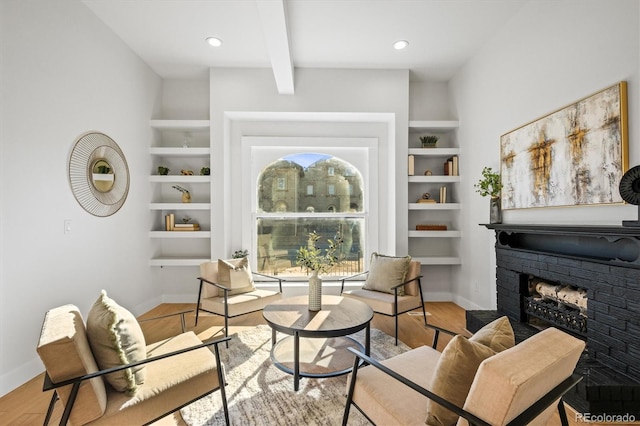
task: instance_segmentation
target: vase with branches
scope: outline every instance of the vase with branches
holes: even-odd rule
[[[173,185],[172,188],[177,190],[181,192],[182,194],[182,202],[185,203],[190,203],[191,201],[191,195],[189,191],[185,188],[181,186],[177,185]]]
[[[308,234],[307,247],[300,247],[297,251],[296,264],[305,270],[307,274],[311,273],[309,280],[309,311],[317,311],[321,310],[322,281],[318,274],[327,274],[335,267],[342,263],[344,259],[340,249],[343,243],[343,238],[339,233],[332,239],[327,239],[328,247],[324,250],[319,248],[317,243],[322,238],[314,231]]]

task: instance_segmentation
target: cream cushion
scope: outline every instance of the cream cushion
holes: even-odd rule
[[[211,350],[207,348],[203,348],[153,362],[147,364],[147,379],[134,396],[128,396],[124,393],[108,390],[108,404],[104,416],[89,424],[92,425],[132,425],[145,424],[155,419],[159,414],[167,412],[169,408],[174,408],[187,403],[219,387],[215,358]],[[203,343],[193,332],[188,332],[147,346],[149,357],[160,355]]]
[[[146,343],[141,327],[133,314],[108,297],[104,289],[97,301],[93,305],[87,317],[87,336],[98,367],[102,370],[127,364],[146,359]],[[144,383],[146,367],[143,365],[105,375],[106,380],[115,390],[132,394],[136,392],[138,385]]]
[[[424,425],[426,410],[427,398],[373,367],[370,366],[359,368],[353,396],[353,402],[359,406],[376,425]],[[423,346],[380,362],[385,366],[410,379],[422,387],[429,389],[434,369],[440,357],[441,353],[427,346]],[[350,382],[350,375],[347,381],[347,389]]]
[[[504,425],[513,419],[525,409],[572,374],[585,346],[584,342],[555,328],[548,328],[515,346],[484,361],[479,368],[463,408],[471,413],[493,425]],[[552,405],[540,415],[530,425],[546,425],[557,408],[557,403]],[[460,419],[458,425],[469,425],[464,419]]]
[[[281,299],[281,293],[270,290],[262,289],[257,289],[250,292],[228,296],[228,316],[232,317],[261,310],[268,304]],[[201,299],[201,309],[221,315],[225,315],[225,305],[223,296],[216,296],[218,297],[204,298]]]
[[[219,259],[218,262],[218,281],[217,283],[229,289],[229,294],[231,295],[249,292],[255,290],[254,282],[252,277],[252,273],[250,268],[248,258],[244,257],[245,258],[227,260]]]
[[[391,288],[405,281],[411,260],[411,256],[397,257],[381,255],[374,252],[371,256],[370,266],[368,275],[363,287],[363,289],[391,293],[395,293]],[[404,288],[402,287],[398,289],[398,295],[404,295]]]
[[[432,392],[459,407],[463,405],[475,376],[477,369],[484,360],[494,355],[495,351],[485,345],[471,341],[460,335],[456,335],[447,345],[443,351],[434,371],[430,388]],[[429,425],[437,426],[452,425],[456,423],[458,415],[429,399],[427,405],[427,414],[425,422]]]
[[[50,310],[46,313],[42,327],[37,351],[51,380],[55,383],[81,376],[98,371],[86,334],[85,326],[79,309],[73,305],[65,305]],[[71,424],[84,424],[103,415],[107,404],[107,395],[104,382],[100,376],[83,382],[80,387],[75,404],[69,419]],[[71,385],[57,389],[62,403],[66,405],[71,391]]]
[[[503,316],[486,325],[476,332],[469,340],[489,347],[497,353],[515,346],[515,336],[509,320],[507,316]]]

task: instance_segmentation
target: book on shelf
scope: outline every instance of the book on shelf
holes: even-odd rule
[[[432,199],[426,199],[422,198],[417,200],[417,203],[426,203],[424,204],[431,203],[436,203],[436,200]]]
[[[441,187],[440,188],[439,194],[440,198],[440,203],[446,203],[447,195],[447,187],[445,186],[443,186]]]
[[[173,230],[176,231],[198,231],[201,229],[200,228],[199,224],[195,223],[189,223],[183,224],[185,223],[178,223],[180,224],[175,224]]]
[[[408,158],[408,175],[410,176],[414,176],[415,172],[415,156],[413,155],[409,155]]]
[[[441,224],[419,224],[417,225],[416,226],[416,230],[421,230],[440,231],[446,231],[447,229],[447,225]]]
[[[171,231],[174,229],[175,223],[175,214],[171,213],[172,214],[167,214],[165,217],[165,231]]]
[[[445,176],[459,176],[459,159],[457,155],[453,155],[455,156],[450,157],[445,161],[443,165],[444,173]]]

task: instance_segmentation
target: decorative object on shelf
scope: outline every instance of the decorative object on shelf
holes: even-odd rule
[[[178,185],[173,185],[172,188],[176,189],[182,193],[182,202],[185,203],[190,203],[191,201],[191,195],[189,191],[185,188],[182,187]]]
[[[190,147],[191,139],[191,133],[189,132],[185,132],[184,137],[182,141],[182,147],[184,148],[188,148]]]
[[[324,250],[324,255],[321,249],[317,247],[317,242],[322,238],[314,231],[309,233],[307,247],[300,247],[297,251],[296,264],[305,269],[307,274],[311,271],[312,275],[309,279],[309,290],[308,299],[310,311],[317,311],[321,310],[322,289],[322,280],[318,275],[328,273],[336,266],[342,263],[343,259],[343,255],[341,255],[341,248],[343,243],[343,239],[340,233],[336,234],[335,240],[327,239],[328,248]]]
[[[210,168],[208,167],[202,167],[200,171],[200,175],[210,175]]]
[[[232,258],[237,259],[248,257],[249,253],[248,254],[248,250],[244,249],[239,249],[241,250],[235,250],[232,255]]]
[[[425,176],[432,176],[432,171],[429,169],[427,169],[424,173]]]
[[[170,169],[164,166],[158,166],[157,170],[159,175],[164,176],[168,175]]]
[[[500,197],[502,188],[503,187],[500,174],[496,172],[490,167],[484,167],[482,171],[482,178],[474,186],[479,194],[484,197],[489,196],[490,198],[490,223],[494,224],[502,223],[501,206],[501,201]]]
[[[448,158],[444,163],[444,173],[442,173],[446,176],[459,176],[459,170],[458,172],[459,165],[458,161],[459,162],[457,154],[453,156]]]
[[[502,201],[504,209],[622,203],[623,199],[617,191],[620,180],[628,167],[628,129],[627,84],[623,81],[536,120],[501,136],[501,174],[504,187]]]
[[[191,176],[194,175],[194,172],[191,170],[182,169],[181,171],[181,175],[187,176]]]
[[[187,224],[191,222],[192,218],[188,216],[186,216],[182,218],[182,223]]]
[[[420,140],[422,144],[422,148],[434,148],[436,145],[439,138],[436,136],[431,136],[433,135],[429,136],[424,136],[420,137]]]
[[[109,216],[117,212],[122,206],[127,198],[129,187],[129,172],[126,160],[122,151],[115,141],[105,134],[98,132],[88,132],[79,136],[75,142],[69,158],[68,167],[68,177],[72,192],[77,201],[86,211],[95,216],[102,217]]]
[[[433,199],[431,197],[430,193],[426,192],[422,195],[421,199],[417,200],[417,203],[435,203],[437,202]]]
[[[622,198],[625,202],[638,206],[638,220],[626,220],[622,222],[622,226],[633,227],[640,227],[640,166],[635,166],[626,172],[621,179],[619,186],[619,191]]]

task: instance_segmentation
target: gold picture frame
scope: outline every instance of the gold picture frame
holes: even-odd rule
[[[501,201],[503,210],[512,209],[585,205],[620,204],[623,200],[618,189],[621,178],[628,168],[628,123],[627,86],[625,80],[502,135],[500,139],[500,167],[503,186]]]

